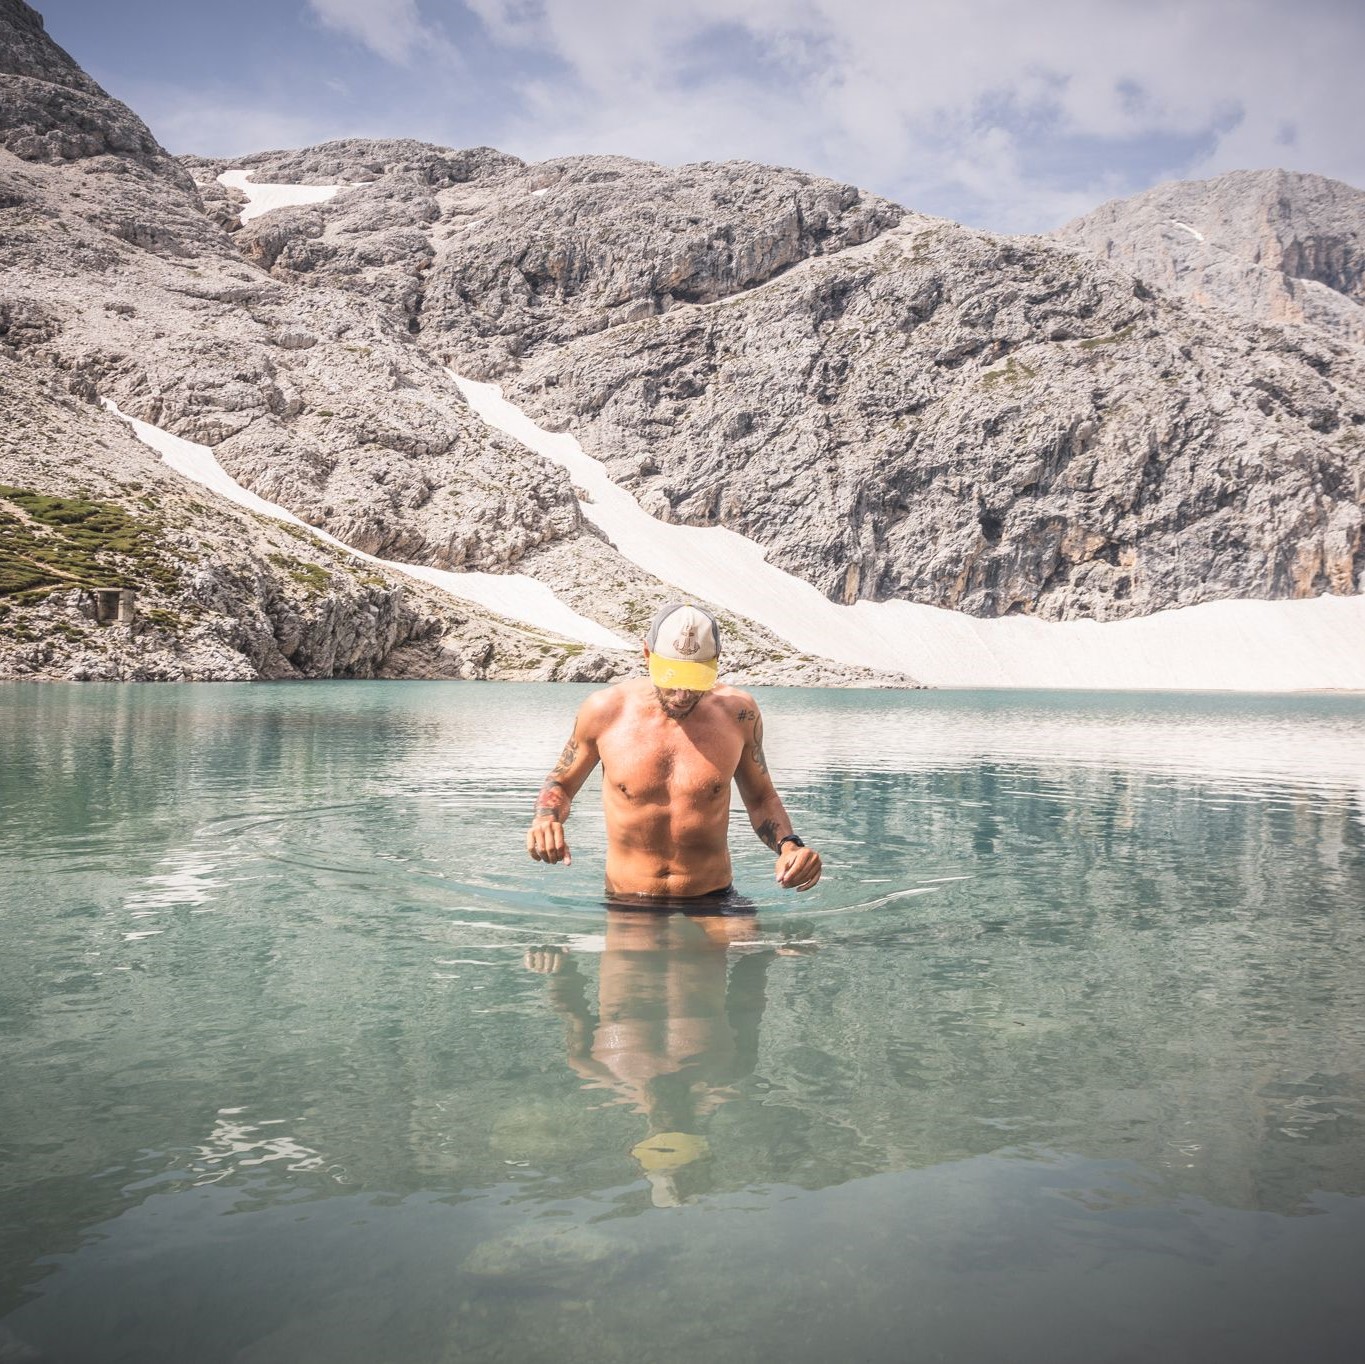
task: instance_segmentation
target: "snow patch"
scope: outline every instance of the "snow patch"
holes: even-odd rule
[[[631,648],[635,645],[561,602],[547,585],[524,574],[494,574],[479,572],[456,572],[423,565],[384,560],[348,546],[324,531],[309,525],[287,509],[266,500],[237,483],[218,462],[209,447],[181,438],[143,421],[126,416],[109,398],[101,399],[106,408],[130,424],[138,438],[156,451],[174,471],[244,508],[302,528],[311,535],[359,560],[423,581],[463,601],[474,603],[509,619],[585,644],[614,649]]]
[[[582,494],[582,514],[609,538],[621,554],[646,572],[690,594],[760,623],[802,653],[911,676],[931,686],[1162,690],[1292,691],[1328,688],[1365,689],[1365,597],[1324,597],[1293,601],[1222,600],[1118,622],[1049,622],[1022,616],[991,619],[900,601],[836,605],[808,583],[767,563],[763,546],[728,529],[679,526],[654,519],[570,434],[546,432],[502,396],[499,387],[451,374],[473,410],[485,421],[566,470]]]
[[[1203,234],[1192,226],[1180,220],[1173,219],[1170,220],[1172,224],[1188,233],[1200,242],[1204,242],[1206,240]]]
[[[249,171],[237,169],[223,172],[217,178],[219,183],[239,190],[248,195],[249,203],[239,211],[240,222],[245,223],[268,212],[282,208],[324,202],[330,199],[347,186],[343,184],[325,185],[306,185],[251,182]]]

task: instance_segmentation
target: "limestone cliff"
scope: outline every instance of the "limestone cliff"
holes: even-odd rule
[[[325,204],[249,224],[238,238],[278,276],[382,293],[404,309],[417,344],[470,375],[492,373],[542,421],[573,430],[660,519],[733,527],[769,546],[773,560],[838,601],[899,598],[989,616],[1021,612],[1053,619],[1117,619],[1228,596],[1289,597],[1359,590],[1362,570],[1359,455],[1365,391],[1360,352],[1340,339],[1262,327],[1174,300],[1119,267],[1043,239],[1004,238],[909,214],[845,186],[746,164],[665,169],[619,158],[578,158],[528,167],[479,153],[463,181],[426,192],[415,183],[442,179],[411,144],[341,144],[260,158],[262,176],[372,178]],[[392,250],[405,215],[418,266]],[[431,166],[449,164],[452,153],[427,149]]]
[[[1321,176],[1282,170],[1237,171],[1208,180],[1164,184],[1129,199],[1111,201],[1060,228],[1055,237],[1113,261],[1153,285],[1203,303],[1266,322],[1312,325],[1350,343],[1365,344],[1365,191]]]

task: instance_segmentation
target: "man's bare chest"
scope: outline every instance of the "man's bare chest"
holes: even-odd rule
[[[650,804],[713,800],[726,796],[741,755],[742,741],[737,731],[729,732],[717,726],[698,726],[694,732],[673,725],[671,733],[651,726],[629,726],[607,734],[599,742],[604,788],[630,801]]]

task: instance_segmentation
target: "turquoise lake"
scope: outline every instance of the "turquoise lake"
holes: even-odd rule
[[[0,1360],[71,1364],[695,1360],[1357,1362],[1365,1324],[1365,697],[762,691],[770,766],[798,830],[826,856],[826,879],[804,896],[780,890],[735,798],[736,882],[756,914],[718,919],[608,912],[601,904],[603,834],[595,776],[575,802],[572,868],[532,864],[522,842],[535,795],[586,687],[342,682],[287,686],[0,686]]]

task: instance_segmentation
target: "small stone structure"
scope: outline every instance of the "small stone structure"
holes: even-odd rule
[[[97,587],[92,590],[95,607],[95,619],[98,624],[111,624],[132,625],[135,619],[136,589],[113,587]]]

